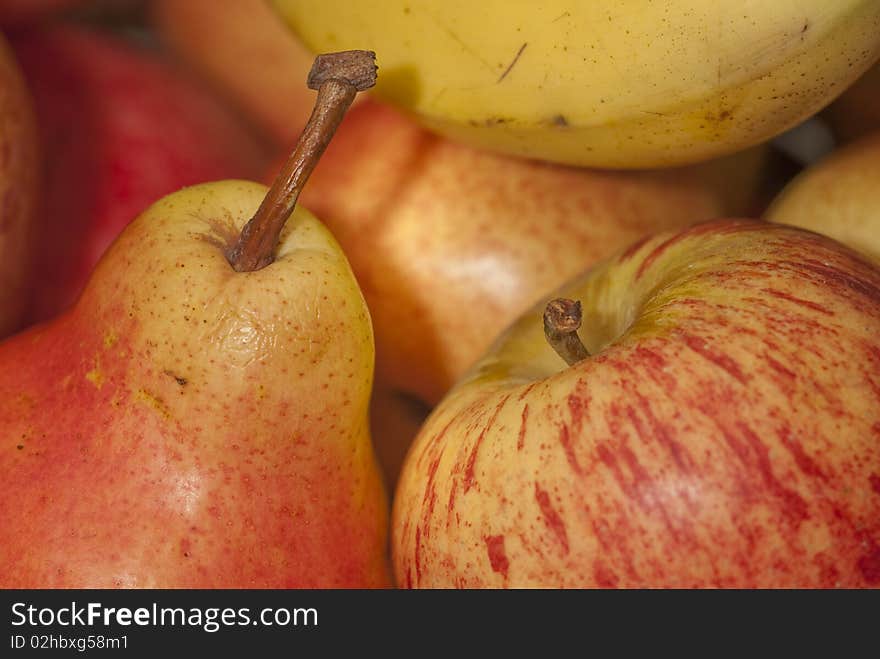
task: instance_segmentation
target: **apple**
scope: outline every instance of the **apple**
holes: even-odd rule
[[[34,100],[43,146],[42,237],[27,323],[46,320],[74,303],[98,259],[127,223],[161,196],[188,185],[225,178],[258,178],[265,169],[268,150],[237,115],[209,89],[181,71],[159,52],[104,31],[70,23],[17,32],[10,39]]]
[[[864,135],[835,150],[797,175],[771,203],[764,216],[767,220],[801,227],[822,233],[880,260],[880,124],[878,130]]]
[[[407,456],[394,497],[392,551],[397,582],[404,587],[654,588],[659,587],[791,588],[880,587],[880,268],[843,245],[811,231],[754,220],[720,219],[640,240],[543,299],[511,326],[433,411]],[[559,297],[581,303],[582,328],[551,322],[549,336],[577,336],[588,356],[568,363],[548,342],[542,320],[548,301]],[[458,312],[463,321],[486,312],[465,307]]]
[[[150,26],[161,42],[195,73],[209,83],[257,127],[267,139],[281,146],[286,153],[296,141],[311,112],[314,94],[303,84],[314,57],[292,34],[275,11],[263,0],[225,0],[221,3],[211,0],[153,0],[147,7]]]

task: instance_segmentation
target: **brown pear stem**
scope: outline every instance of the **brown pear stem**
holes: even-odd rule
[[[236,242],[228,250],[227,259],[236,271],[254,271],[269,265],[274,259],[274,254],[283,226],[295,207],[299,195],[358,92],[372,87],[376,81],[375,53],[371,51],[351,50],[317,56],[307,79],[307,86],[318,91],[315,107],[294,149],[255,214],[243,228]]]
[[[563,298],[557,298],[550,301],[545,308],[543,319],[545,337],[550,345],[569,366],[573,365],[588,357],[589,353],[577,333],[582,321],[582,311],[580,301]]]

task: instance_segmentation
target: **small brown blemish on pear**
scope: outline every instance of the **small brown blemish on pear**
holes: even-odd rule
[[[175,374],[175,373],[170,370],[166,369],[167,370],[163,371],[165,375],[167,375],[175,380],[181,387],[185,386],[188,382],[186,378]]]

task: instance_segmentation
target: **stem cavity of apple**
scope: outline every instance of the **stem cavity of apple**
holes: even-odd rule
[[[591,355],[582,342],[577,332],[582,322],[582,313],[581,302],[565,298],[557,298],[552,300],[546,305],[543,317],[544,331],[547,342],[570,367]]]
[[[254,271],[263,268],[272,262],[281,231],[287,219],[293,211],[300,193],[357,94],[375,85],[377,74],[374,51],[352,50],[317,55],[307,80],[308,87],[318,91],[314,109],[294,149],[255,214],[243,228],[236,242],[227,250],[227,260],[237,272]]]

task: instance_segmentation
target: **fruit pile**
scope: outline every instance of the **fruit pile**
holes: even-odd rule
[[[794,2],[559,0],[548,3],[314,0],[0,0],[0,483],[0,588],[595,588],[879,588],[880,566],[880,0],[800,0]]]

